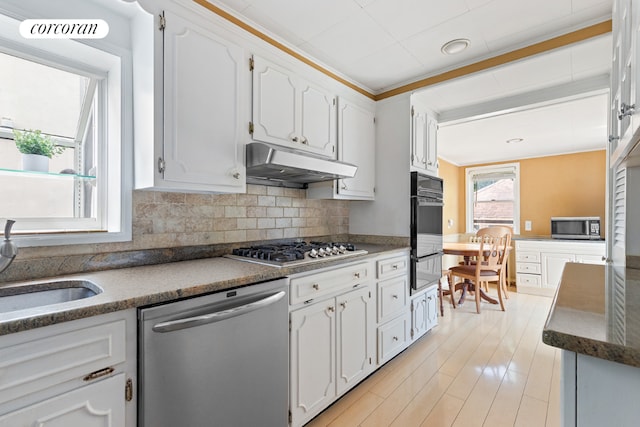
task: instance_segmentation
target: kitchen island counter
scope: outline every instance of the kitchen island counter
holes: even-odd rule
[[[543,343],[565,350],[631,366],[640,367],[640,270],[599,265],[567,263],[543,331]]]

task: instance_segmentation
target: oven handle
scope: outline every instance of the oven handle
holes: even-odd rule
[[[423,198],[418,197],[416,199],[418,206],[443,206],[444,204],[442,200],[425,199]]]
[[[225,310],[192,317],[159,323],[153,326],[152,331],[161,333],[184,329],[217,322],[251,312],[274,303],[285,297],[286,291],[281,291],[260,300]]]
[[[444,252],[442,251],[438,251],[438,252],[423,256],[416,256],[415,259],[417,263],[419,263],[431,258],[444,255]]]

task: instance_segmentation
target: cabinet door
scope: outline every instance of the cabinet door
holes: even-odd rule
[[[299,147],[301,143],[299,134],[300,108],[299,94],[297,90],[297,78],[287,70],[262,58],[254,56],[253,62],[254,66],[253,73],[253,139],[265,142],[294,147]]]
[[[335,361],[336,357],[335,346],[335,298],[325,302],[320,302],[290,313],[291,324],[290,367],[291,371],[290,402],[293,425],[301,425],[328,405],[336,395],[335,372]]]
[[[375,351],[375,307],[369,288],[365,287],[337,297],[337,330],[336,334],[337,342],[337,377],[337,392],[339,396],[353,386],[360,380],[370,373],[374,365]]]
[[[557,288],[561,278],[564,266],[567,262],[573,262],[575,258],[574,254],[561,253],[547,253],[543,252],[541,255],[542,285],[544,287]]]
[[[437,141],[438,123],[434,118],[427,115],[427,119],[426,120],[427,124],[426,135],[426,147],[425,151],[426,155],[426,159],[425,169],[432,174],[436,175],[438,170],[437,153]]]
[[[437,138],[438,124],[434,117],[425,111],[421,111],[419,107],[413,106],[411,111],[412,113],[412,122],[411,145],[412,150],[411,161],[411,166],[420,171],[433,175],[437,175]]]
[[[300,142],[305,145],[306,150],[335,159],[336,155],[336,98],[329,92],[300,80],[301,118],[301,125],[299,133]]]
[[[411,336],[413,340],[417,339],[426,333],[428,329],[427,320],[427,298],[426,293],[422,293],[412,299],[411,308],[412,315]]]
[[[373,113],[340,97],[338,111],[338,128],[339,160],[359,166],[353,178],[342,179],[338,180],[338,194],[359,199],[373,199],[375,183],[375,126]]]
[[[164,33],[164,162],[164,180],[170,183],[192,184],[194,189],[200,189],[199,185],[209,186],[211,191],[244,191],[245,183],[243,160],[243,145],[241,139],[241,103],[245,96],[241,77],[244,70],[243,49],[209,31],[183,19],[176,15],[166,12],[166,27]]]
[[[438,324],[438,309],[439,311],[438,303],[437,288],[429,290],[426,294],[426,318],[427,330],[430,330]]]
[[[115,376],[74,390],[10,413],[0,416],[0,427],[31,426],[54,427],[81,426],[86,427],[121,427],[125,425],[125,402],[124,398],[125,374],[119,374]]]
[[[412,109],[411,150],[411,166],[424,170],[427,160],[427,151],[426,153],[427,146],[428,130],[427,117],[426,113],[418,111],[414,106]]]

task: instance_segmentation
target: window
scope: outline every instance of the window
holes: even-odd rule
[[[123,113],[131,101],[131,88],[123,85],[123,72],[130,73],[130,53],[121,51],[115,53],[72,40],[28,40],[20,37],[18,29],[19,21],[0,14],[0,200],[0,221],[14,219],[13,235],[21,246],[53,245],[75,243],[93,243],[130,240],[131,231],[130,198],[131,179],[130,156],[122,155],[131,138],[129,120]],[[22,157],[15,144],[14,130],[21,132],[38,130],[62,150],[61,154],[53,156],[45,170],[31,171],[23,166]]]
[[[519,163],[492,166],[471,168],[467,169],[466,178],[467,233],[474,233],[481,228],[494,225],[506,225],[512,227],[515,234],[519,234]]]

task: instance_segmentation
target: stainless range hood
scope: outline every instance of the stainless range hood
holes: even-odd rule
[[[246,164],[247,182],[268,185],[303,188],[309,183],[325,181],[341,178],[350,178],[354,177],[358,167],[351,164],[314,156],[309,154],[279,146],[258,142],[253,142],[246,145]]]

